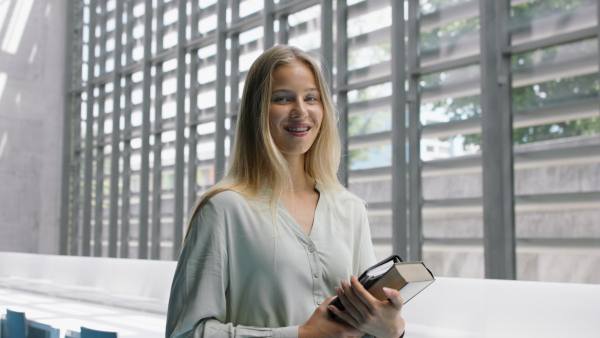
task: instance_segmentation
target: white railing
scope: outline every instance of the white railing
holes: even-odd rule
[[[600,285],[590,284],[556,283],[438,277],[434,283],[404,306],[403,315],[407,324],[407,338],[542,338],[562,337],[595,338],[600,337]],[[72,256],[61,256],[0,252],[0,287],[11,288],[129,308],[162,314],[166,313],[171,284],[176,265],[175,261],[159,261]]]
[[[176,265],[174,261],[143,260],[72,256],[44,255],[6,252],[0,252],[0,287],[10,288],[60,297],[93,302],[114,306],[161,314],[166,314],[171,285]]]
[[[404,306],[403,315],[407,324],[407,337],[414,338],[538,338],[550,338],[567,337],[590,338],[600,337],[600,285],[588,284],[557,283],[457,278],[438,278],[434,283]]]

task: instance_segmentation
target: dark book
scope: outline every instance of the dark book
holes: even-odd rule
[[[386,287],[398,290],[405,304],[415,296],[436,280],[430,270],[425,266],[423,262],[402,262],[402,259],[396,255],[392,255],[366,270],[362,275],[358,278],[360,282],[375,298],[383,301],[387,299],[382,287]],[[344,306],[337,297],[330,303],[341,310],[345,310]],[[329,311],[330,316],[335,319],[333,312]]]

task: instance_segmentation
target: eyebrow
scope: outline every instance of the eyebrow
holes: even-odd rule
[[[271,93],[273,94],[281,92],[284,93],[292,93],[293,91],[286,89],[278,89],[276,90],[275,90]],[[320,91],[316,88],[309,88],[304,91],[305,93],[314,91],[318,92]]]

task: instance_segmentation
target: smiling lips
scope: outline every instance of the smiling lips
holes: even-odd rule
[[[305,136],[312,127],[311,125],[307,124],[294,124],[286,126],[285,125],[284,129],[294,136]]]

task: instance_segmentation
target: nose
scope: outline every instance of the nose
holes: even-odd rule
[[[293,118],[303,118],[308,115],[307,108],[307,103],[302,100],[296,100],[296,102],[292,107],[292,111],[291,109],[290,116]]]

